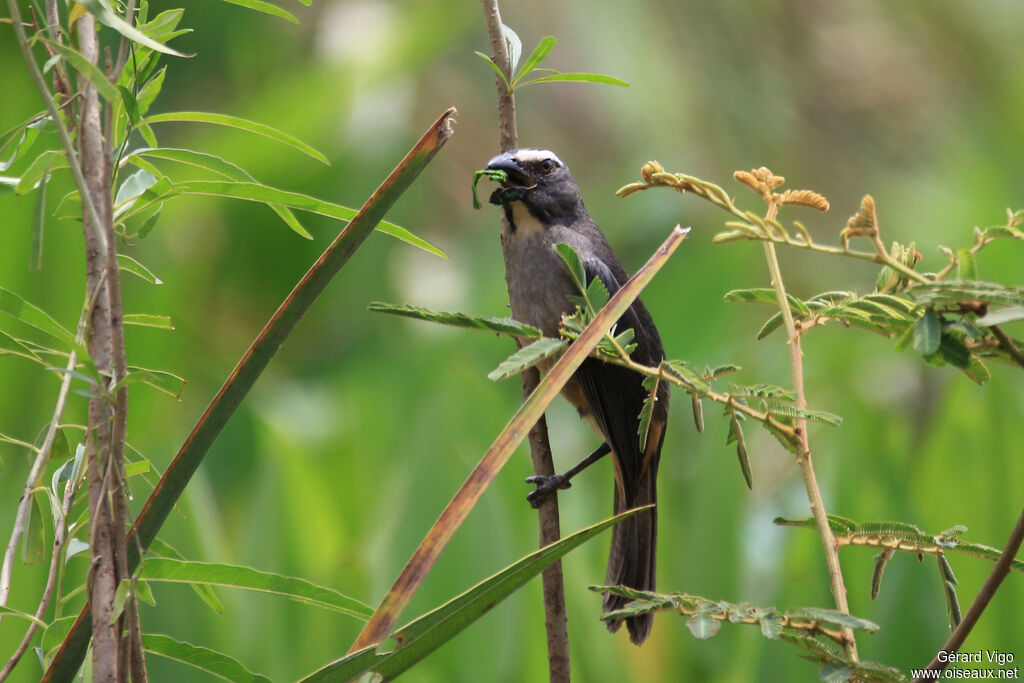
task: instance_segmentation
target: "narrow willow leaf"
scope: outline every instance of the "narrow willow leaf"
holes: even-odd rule
[[[581,261],[575,250],[568,244],[560,242],[554,245],[553,248],[566,266],[569,275],[580,293],[585,294],[587,289],[585,271]]]
[[[123,314],[123,324],[157,328],[157,329],[174,330],[170,316],[151,314]]]
[[[533,84],[552,82],[586,82],[595,83],[625,87],[629,87],[629,83],[620,79],[604,74],[572,72],[574,73],[560,73],[536,78],[521,84],[520,87]]]
[[[156,185],[158,178],[146,170],[141,170],[129,176],[122,184],[119,188],[114,200],[114,204],[115,208],[128,208],[121,206],[127,203],[138,198],[147,190]]]
[[[452,640],[455,636],[538,574],[549,565],[595,535],[639,511],[639,508],[600,522],[535,551],[439,607],[396,630],[393,635],[396,646],[392,651],[379,651],[376,646],[370,646],[352,653],[303,678],[300,683],[340,683],[351,680],[368,671],[373,671],[390,680],[413,666],[442,645]]]
[[[24,565],[31,565],[41,562],[45,557],[45,526],[40,499],[39,495],[32,495],[32,501],[29,505],[29,517],[28,524],[23,534],[21,545],[21,560]]]
[[[44,235],[45,231],[47,186],[50,176],[47,172],[40,180],[34,206],[31,228],[32,237],[29,264],[29,271],[36,272],[42,269]]]
[[[184,379],[172,373],[129,366],[128,373],[118,386],[141,382],[179,399],[186,383]]]
[[[194,592],[218,615],[223,615],[224,611],[223,605],[210,585],[193,583],[191,586]],[[179,560],[186,560],[175,548],[157,537],[150,545],[149,552],[159,557],[169,558]]]
[[[483,330],[500,334],[530,338],[539,338],[543,335],[538,329],[510,318],[501,318],[486,316],[475,316],[461,313],[437,311],[405,304],[390,304],[379,302],[371,302],[366,309],[370,311],[394,315],[464,328]]]
[[[0,313],[5,313],[51,336],[64,342],[73,348],[76,344],[74,335],[62,326],[46,312],[28,302],[10,290],[0,287]]]
[[[921,355],[926,356],[936,352],[939,348],[941,340],[941,324],[938,316],[933,309],[927,309],[925,313],[914,325],[913,340],[913,346]]]
[[[163,122],[198,122],[226,126],[264,136],[293,148],[329,166],[329,161],[323,154],[304,142],[293,136],[270,126],[238,117],[228,115],[204,112],[172,112],[150,116],[142,121],[147,124]]]
[[[41,640],[41,647],[48,662],[49,659],[48,655],[61,645],[69,632],[76,619],[75,614],[57,619],[45,627]]]
[[[513,74],[520,60],[522,52],[522,41],[516,32],[509,26],[502,24],[503,33],[507,44],[510,70]]]
[[[163,284],[163,281],[157,277],[146,267],[138,261],[127,255],[119,253],[117,256],[119,269],[123,272],[130,273],[152,284],[157,285]]]
[[[884,570],[889,560],[896,551],[891,548],[884,548],[874,559],[874,567],[871,580],[871,586],[870,595],[872,600],[876,599],[879,591]]]
[[[507,88],[509,87],[509,83],[505,75],[489,56],[479,51],[474,51],[474,53],[482,59],[495,71]]]
[[[122,614],[125,606],[132,591],[132,583],[130,578],[123,578],[119,583],[115,592],[112,612],[107,625],[115,625]]]
[[[162,581],[192,584],[218,585],[274,594],[307,604],[336,611],[363,620],[367,620],[374,610],[369,606],[329,588],[317,585],[304,579],[285,576],[241,566],[184,561],[165,558],[149,558],[139,569],[139,578],[151,581]]]
[[[527,76],[544,61],[557,42],[556,38],[549,36],[541,39],[538,45],[524,64],[522,68],[513,80],[513,88],[525,77]]]
[[[715,619],[711,615],[711,611],[707,605],[702,605],[696,612],[689,617],[686,623],[687,627],[693,636],[701,640],[706,640],[714,636],[720,630],[721,622]]]
[[[104,100],[111,102],[118,100],[120,95],[117,89],[107,78],[101,69],[87,59],[81,53],[67,45],[49,40],[45,38],[39,38],[44,42],[55,52],[63,56],[74,70],[86,78]]]
[[[64,153],[59,150],[46,150],[33,160],[25,170],[15,186],[15,193],[20,196],[26,195],[34,190],[42,181],[43,177],[58,169],[67,168],[67,162]]]
[[[142,647],[150,653],[181,662],[217,677],[236,683],[270,683],[270,679],[262,675],[254,674],[236,660],[225,654],[206,648],[179,641],[165,635],[157,634],[142,634]]]
[[[289,12],[273,4],[259,0],[221,0],[225,2],[252,10],[281,18],[293,23],[298,23],[299,19]]]
[[[488,380],[499,381],[517,375],[541,361],[558,353],[569,343],[565,340],[549,338],[541,338],[518,350],[504,361],[494,370],[488,374]]]
[[[79,0],[96,18],[99,22],[113,29],[129,40],[135,42],[158,52],[179,57],[187,57],[191,56],[173,49],[151,38],[141,31],[126,22],[114,12],[101,0]]]

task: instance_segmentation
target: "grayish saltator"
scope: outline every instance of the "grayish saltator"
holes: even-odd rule
[[[586,209],[569,167],[548,150],[519,149],[492,158],[486,169],[504,171],[508,178],[491,194],[490,203],[501,205],[509,224],[504,240],[512,317],[541,329],[546,336],[558,337],[561,317],[576,308],[566,297],[580,294],[553,245],[564,241],[578,253],[585,270],[588,284],[597,276],[613,295],[629,277]],[[614,465],[614,513],[656,502],[656,480],[668,413],[669,401],[667,382],[659,385],[645,449],[641,449],[638,433],[639,417],[648,393],[638,372],[591,357],[586,359],[561,392],[604,442],[585,462],[589,463],[610,451]],[[657,523],[657,511],[653,508],[633,516],[614,527],[605,583],[654,591]],[[616,324],[617,333],[632,327],[637,345],[631,356],[635,362],[656,367],[665,357],[655,322],[638,298]],[[625,619],[632,643],[640,645],[651,632],[652,613]],[[605,613],[623,607],[628,599],[607,594],[602,605]],[[566,486],[564,474],[542,488],[544,492]],[[611,632],[621,627],[621,619],[607,622]]]

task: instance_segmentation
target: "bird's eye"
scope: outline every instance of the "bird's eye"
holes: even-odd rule
[[[550,159],[544,159],[540,164],[540,169],[545,173],[550,173],[554,168],[554,162]]]

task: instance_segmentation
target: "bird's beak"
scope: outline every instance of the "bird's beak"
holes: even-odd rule
[[[507,179],[501,183],[501,188],[495,189],[489,199],[491,204],[500,205],[505,203],[522,199],[526,192],[533,189],[537,186],[537,182],[515,159],[513,153],[506,153],[492,158],[488,163],[486,170],[499,170],[506,173]]]

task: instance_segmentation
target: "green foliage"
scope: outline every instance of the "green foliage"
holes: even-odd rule
[[[383,681],[390,680],[408,669],[459,633],[555,561],[594,536],[626,518],[638,512],[641,508],[623,513],[571,534],[522,558],[444,604],[398,629],[392,635],[393,649],[385,650],[371,647],[352,653],[303,679],[301,683],[317,683],[331,681],[347,681],[366,672],[372,672],[380,676]]]
[[[617,78],[607,75],[595,73],[576,72],[564,73],[553,69],[541,67],[558,40],[551,36],[543,37],[537,46],[518,71],[516,70],[522,51],[522,44],[518,35],[509,26],[504,26],[506,41],[509,48],[510,67],[513,74],[511,81],[491,58],[482,52],[475,51],[476,55],[486,62],[500,78],[510,93],[529,84],[556,82],[585,82],[628,87],[629,83]],[[549,75],[524,80],[529,76],[536,72],[544,72]]]

